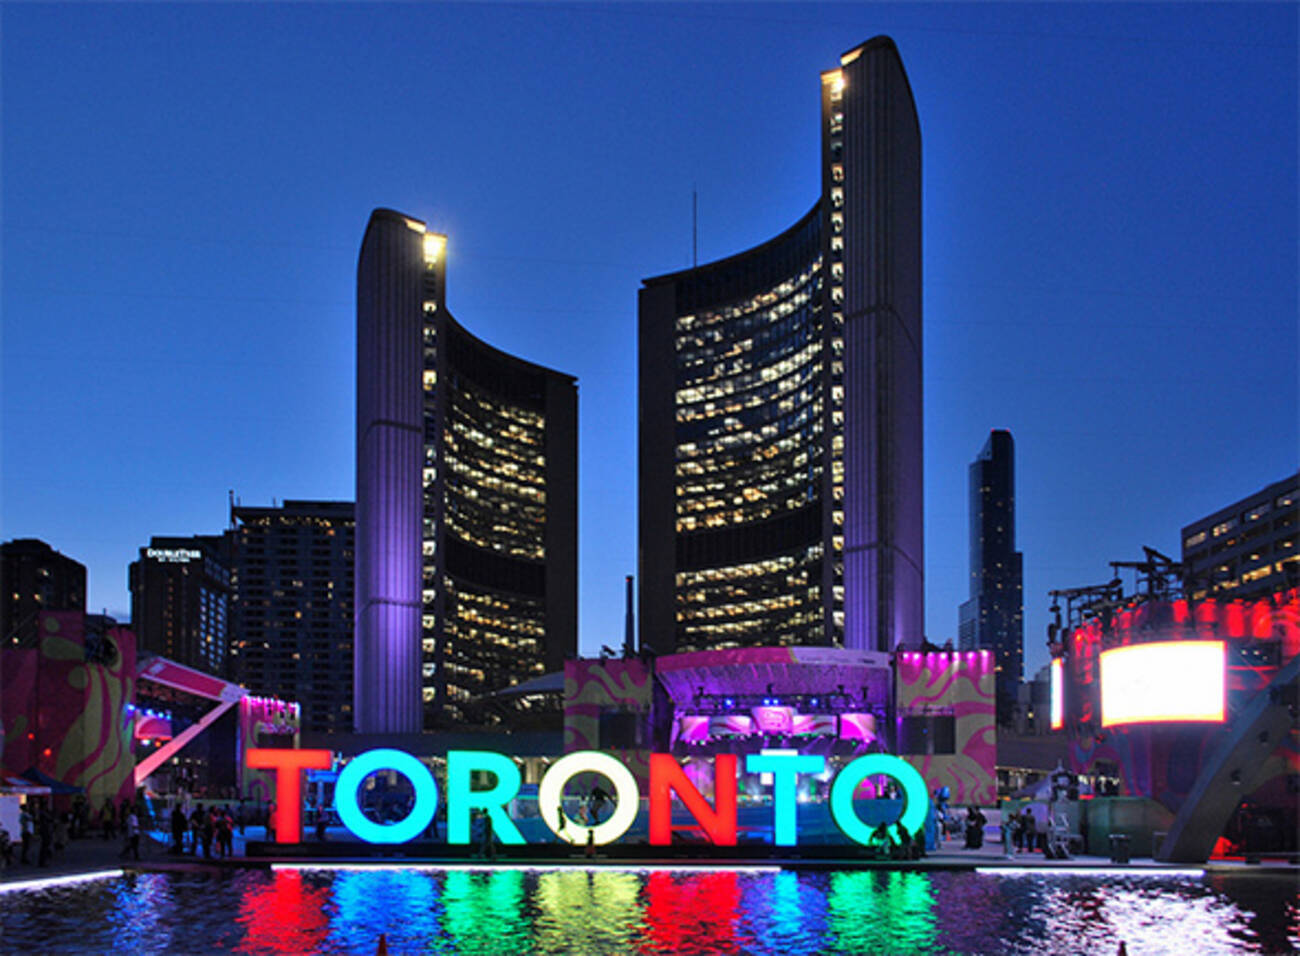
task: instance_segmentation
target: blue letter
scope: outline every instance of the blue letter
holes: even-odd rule
[[[339,774],[335,787],[335,806],[341,821],[354,835],[369,843],[402,843],[413,839],[423,831],[434,817],[438,798],[436,782],[426,766],[410,754],[392,749],[374,749],[359,755],[349,762]],[[368,819],[361,811],[357,798],[360,786],[366,777],[374,771],[393,769],[409,778],[414,790],[414,804],[405,819],[391,824],[377,824]]]
[[[746,770],[751,773],[773,773],[774,844],[778,846],[794,846],[797,841],[797,799],[796,786],[798,773],[821,773],[825,768],[825,758],[820,755],[802,755],[790,753],[768,753],[764,754],[751,754],[746,757]]]

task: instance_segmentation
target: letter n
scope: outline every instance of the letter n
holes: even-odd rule
[[[715,758],[714,769],[715,806],[711,808],[671,754],[651,754],[649,769],[649,832],[651,845],[670,845],[673,826],[671,821],[672,793],[676,794],[715,845],[736,846],[737,822],[737,757],[733,754],[720,754]]]

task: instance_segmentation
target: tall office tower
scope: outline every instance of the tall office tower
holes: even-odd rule
[[[12,539],[0,546],[0,648],[17,644],[32,644],[36,639],[38,616],[42,610],[86,610],[87,573],[84,565],[60,553],[40,539]]]
[[[229,676],[255,694],[299,702],[302,729],[314,732],[349,732],[353,729],[354,513],[352,502],[287,500],[279,507],[232,506],[229,537],[235,593]]]
[[[130,564],[128,572],[131,595],[132,624],[141,654],[155,654],[216,676],[226,676],[231,593],[231,574],[225,540],[219,536],[152,537],[149,546],[140,549],[138,560]]]
[[[359,732],[400,733],[456,724],[473,718],[467,707],[477,698],[561,666],[577,646],[577,390],[575,378],[507,355],[474,337],[451,317],[445,305],[445,237],[427,232],[424,223],[381,208],[371,216],[361,248],[357,288],[358,315],[355,720]]]
[[[1187,596],[1197,600],[1210,596],[1222,599],[1259,599],[1300,585],[1300,472],[1297,472],[1182,528],[1182,562]]]
[[[997,718],[1000,725],[1010,725],[1015,717],[1023,671],[1023,577],[1021,553],[1015,550],[1015,515],[1014,442],[1008,430],[993,430],[976,460],[969,466],[970,556],[970,599],[959,608],[959,647],[963,650],[990,649],[995,653]]]
[[[660,651],[782,644],[826,644],[874,652],[923,637],[921,238],[920,129],[909,85],[893,41],[879,36],[841,56],[840,67],[821,74],[821,195],[808,213],[785,232],[746,252],[696,268],[644,280],[639,299],[639,520],[642,645]]]

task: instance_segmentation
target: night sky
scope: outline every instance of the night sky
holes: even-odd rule
[[[218,532],[228,524],[227,490],[251,506],[291,498],[353,498],[356,255],[371,208],[388,205],[448,234],[448,308],[474,335],[513,354],[578,376],[580,400],[580,644],[585,653],[622,642],[623,575],[636,569],[636,293],[640,279],[691,265],[691,190],[698,190],[700,262],[747,250],[791,225],[819,196],[819,75],[844,52],[878,33],[895,38],[915,94],[923,138],[927,635],[955,640],[958,606],[967,596],[967,468],[993,428],[1010,428],[1017,444],[1018,544],[1024,553],[1027,672],[1045,663],[1046,591],[1109,580],[1109,561],[1139,559],[1142,544],[1179,556],[1179,528],[1297,469],[1297,369],[1297,8],[1295,4],[677,5],[5,4],[1,7],[3,103],[3,434],[0,538],[39,537],[88,566],[90,608],[129,618],[126,566],[151,536]]]

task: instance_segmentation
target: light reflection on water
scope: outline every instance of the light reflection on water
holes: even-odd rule
[[[822,953],[1115,953],[1122,939],[1130,954],[1286,953],[1300,946],[1296,882],[1287,876],[998,876],[946,871],[730,872],[542,870],[420,871],[376,870],[148,874],[0,896],[0,949],[6,952],[75,953],[374,953],[381,933],[392,953],[488,954],[603,953],[817,954]]]

